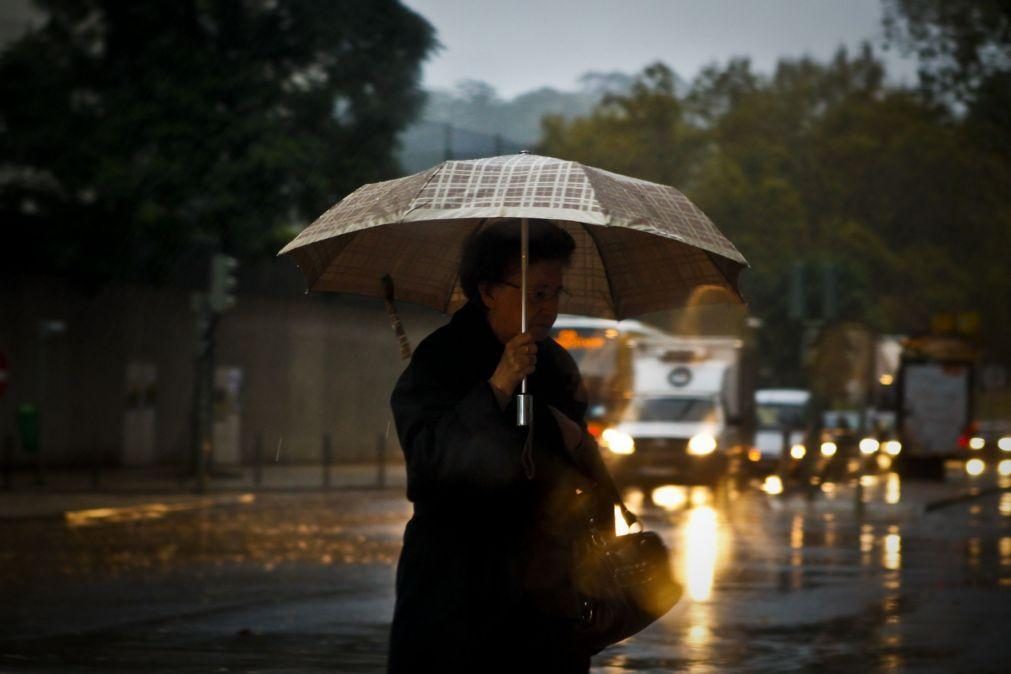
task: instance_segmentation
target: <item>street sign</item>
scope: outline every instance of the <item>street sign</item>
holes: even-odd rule
[[[4,353],[0,351],[0,398],[2,398],[6,390],[9,377],[9,368],[8,361]]]

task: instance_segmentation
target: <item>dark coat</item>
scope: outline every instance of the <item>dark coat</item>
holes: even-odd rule
[[[414,515],[407,525],[396,580],[396,605],[391,634],[389,672],[589,671],[589,655],[575,637],[580,605],[570,578],[573,535],[580,528],[571,511],[575,492],[598,482],[615,491],[595,445],[586,433],[581,453],[567,453],[549,404],[582,425],[586,403],[577,366],[567,352],[550,338],[538,344],[537,371],[528,378],[528,390],[534,397],[533,476],[529,478],[520,459],[528,433],[515,425],[515,402],[502,411],[488,382],[504,352],[479,306],[467,305],[419,345],[411,362],[398,381],[391,402],[407,470],[407,496],[414,504]]]

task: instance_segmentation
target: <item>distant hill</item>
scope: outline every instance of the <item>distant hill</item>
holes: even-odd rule
[[[566,92],[546,87],[527,92],[509,100],[500,98],[494,88],[486,83],[472,80],[462,82],[451,90],[433,90],[428,92],[428,100],[419,121],[408,127],[400,136],[401,148],[398,156],[405,173],[415,173],[446,159],[474,158],[519,152],[524,149],[534,149],[539,139],[541,119],[550,113],[570,118],[588,114],[606,93],[626,93],[635,78],[622,73],[588,73],[580,79],[580,91]]]

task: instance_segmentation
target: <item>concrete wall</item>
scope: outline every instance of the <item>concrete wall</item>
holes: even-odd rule
[[[126,374],[128,362],[153,363],[158,381],[151,399],[156,430],[152,461],[163,464],[183,464],[191,449],[194,365],[194,321],[188,290],[142,287],[109,287],[94,295],[51,279],[19,279],[0,288],[0,349],[11,363],[7,391],[0,401],[0,438],[17,437],[16,410],[20,403],[33,402],[39,405],[43,449],[46,465],[87,465],[99,459],[107,464],[120,464],[124,455],[124,421],[127,410]],[[403,365],[382,301],[342,296],[297,294],[292,296],[239,295],[238,305],[221,319],[218,330],[216,365],[242,368],[244,378],[240,396],[241,459],[251,460],[254,437],[262,433],[266,457],[272,461],[281,442],[281,463],[319,461],[322,434],[332,434],[335,461],[372,459],[377,435],[385,430],[390,417],[387,398]],[[400,310],[413,344],[448,319],[433,311],[405,305]],[[65,325],[64,332],[42,336],[40,323],[56,319]],[[389,447],[392,456],[400,456],[392,430]],[[16,450],[16,463],[24,464],[28,457]]]

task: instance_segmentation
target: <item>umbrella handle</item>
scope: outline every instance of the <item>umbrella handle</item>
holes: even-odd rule
[[[527,332],[527,295],[528,245],[528,218],[521,218],[521,332]],[[525,376],[521,382],[521,391],[517,398],[517,426],[522,427],[530,425],[533,399],[531,395],[527,394],[527,380]]]

